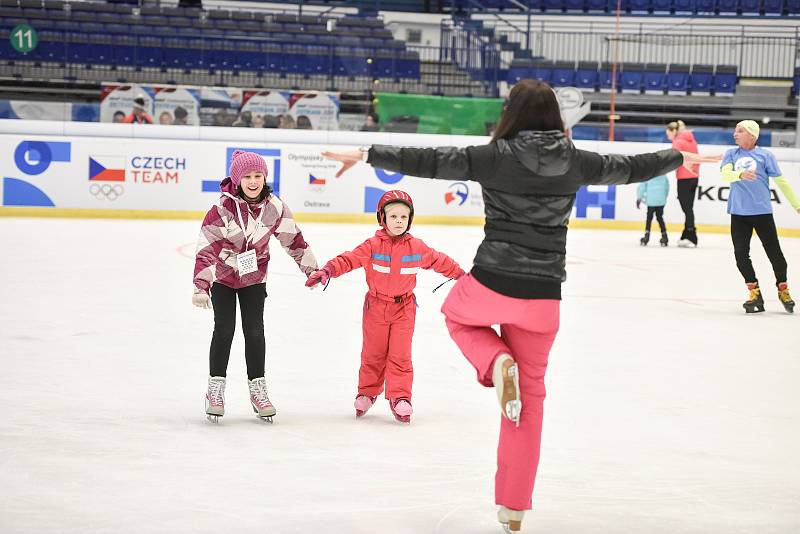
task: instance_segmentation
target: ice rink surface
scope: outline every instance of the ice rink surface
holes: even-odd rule
[[[193,252],[200,221],[140,221],[1,218],[4,257],[0,269],[0,360],[3,370],[0,391],[0,533],[230,533],[498,534],[493,497],[493,478],[499,414],[492,391],[478,386],[472,369],[448,337],[439,308],[451,285],[430,293],[444,279],[432,272],[418,276],[419,307],[414,345],[414,417],[408,427],[395,423],[383,398],[362,421],[353,412],[361,338],[360,315],[365,286],[363,271],[333,280],[326,292],[306,290],[300,272],[273,240],[266,310],[268,384],[278,412],[274,426],[257,421],[248,403],[241,333],[237,330],[228,375],[226,416],[218,426],[205,421],[203,408],[212,312],[191,307]],[[555,534],[800,533],[800,313],[786,314],[777,300],[772,273],[759,242],[754,239],[753,258],[765,291],[767,313],[745,316],[741,304],[747,293],[735,267],[729,235],[701,234],[698,249],[667,248],[638,246],[639,232],[571,230],[568,242],[568,280],[563,289],[561,329],[550,356],[542,456],[532,512],[526,518],[522,532]],[[302,224],[304,233],[321,263],[372,235],[375,225]],[[412,233],[469,267],[483,232],[480,227],[416,226]],[[782,238],[795,300],[800,296],[800,239]]]

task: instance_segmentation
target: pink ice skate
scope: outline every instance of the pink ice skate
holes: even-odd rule
[[[354,405],[356,412],[356,417],[362,417],[373,405],[375,401],[376,397],[359,394],[355,400]]]
[[[391,410],[396,420],[402,423],[410,423],[410,418],[413,412],[413,409],[409,399],[403,398],[398,398],[389,400]]]

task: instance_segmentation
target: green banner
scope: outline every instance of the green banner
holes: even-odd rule
[[[385,93],[377,93],[374,103],[376,112],[379,116],[381,130],[396,132],[465,135],[489,135],[502,112],[503,99],[429,96]]]

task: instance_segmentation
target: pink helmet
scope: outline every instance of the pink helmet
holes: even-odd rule
[[[409,207],[410,211],[409,217],[408,228],[409,230],[413,220],[414,212],[413,202],[409,194],[400,190],[390,190],[383,194],[379,200],[376,211],[377,218],[378,222],[381,226],[385,226],[385,213],[384,209],[386,205],[397,202],[402,203]]]

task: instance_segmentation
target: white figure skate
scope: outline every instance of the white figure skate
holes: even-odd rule
[[[220,418],[224,415],[224,397],[226,381],[226,377],[209,377],[208,382],[208,387],[205,399],[205,411],[207,415],[207,419],[211,422],[218,423]]]
[[[522,407],[522,402],[520,397],[519,376],[519,372],[517,364],[511,356],[507,354],[500,354],[495,361],[493,367],[492,379],[503,414],[518,427],[520,422],[520,418]]]
[[[260,377],[249,381],[249,386],[251,406],[257,417],[263,421],[273,423],[273,418],[276,414],[276,410],[269,399],[267,389],[265,377]]]

